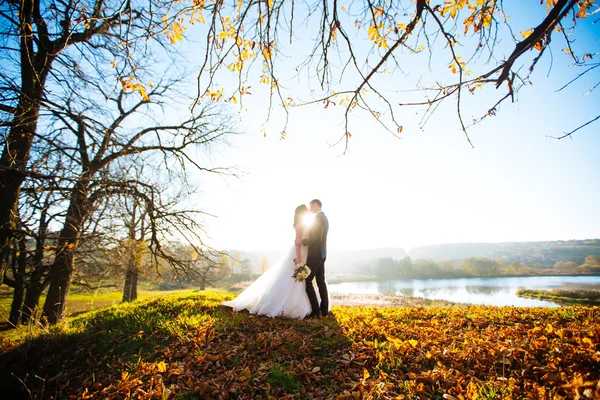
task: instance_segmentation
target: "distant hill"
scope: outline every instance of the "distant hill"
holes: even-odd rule
[[[583,240],[522,242],[485,243],[465,243],[432,245],[412,248],[408,253],[402,248],[382,248],[362,250],[331,250],[327,262],[327,273],[361,273],[365,266],[369,265],[381,258],[390,258],[398,260],[408,256],[414,260],[419,259],[429,259],[437,261],[448,260],[460,261],[464,258],[477,257],[484,257],[496,259],[503,259],[511,263],[517,261],[532,266],[536,264],[545,267],[552,267],[557,260],[571,260],[579,264],[583,263],[585,257],[592,254],[600,255],[600,239]],[[239,252],[242,259],[248,259],[252,261],[254,273],[258,273],[258,265],[262,257],[266,256],[271,266],[283,255],[284,251],[272,251],[263,251]],[[233,258],[238,252],[233,250],[228,252]]]
[[[544,266],[553,266],[557,260],[569,260],[582,263],[585,257],[592,254],[600,255],[600,239],[590,239],[588,240],[551,241],[527,242],[479,243],[444,244],[418,247],[409,250],[409,256],[413,259],[452,260],[458,261],[464,258],[475,257],[501,258],[510,262],[519,261],[530,265],[537,264]]]

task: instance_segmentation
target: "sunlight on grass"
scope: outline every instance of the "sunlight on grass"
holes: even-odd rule
[[[155,393],[158,398],[168,391],[175,398],[220,398],[230,393],[249,398],[392,398],[427,398],[504,399],[538,398],[539,393],[569,397],[573,393],[600,389],[600,361],[597,350],[600,327],[599,307],[577,307],[566,309],[495,307],[425,308],[334,307],[329,318],[303,321],[284,318],[270,318],[233,311],[220,303],[235,296],[221,289],[201,292],[180,293],[97,309],[70,317],[57,326],[27,335],[12,343],[5,341],[3,356],[10,370],[0,370],[0,379],[6,379],[18,393],[21,383],[14,380],[13,373],[34,393],[53,391],[62,397],[118,398],[124,393]],[[61,365],[61,375],[56,375],[56,365]],[[14,347],[27,340],[23,347]]]
[[[140,330],[151,322],[174,334],[184,328],[190,329],[198,326],[210,319],[207,315],[194,314],[191,310],[196,303],[194,299],[200,297],[204,299],[204,303],[214,306],[219,304],[226,299],[231,299],[233,295],[221,289],[207,289],[204,293],[191,288],[165,291],[151,290],[144,290],[139,293],[138,300],[130,303],[121,303],[122,294],[118,292],[95,292],[75,293],[69,296],[68,300],[67,315],[71,316],[64,319],[55,326],[45,327],[37,323],[0,332],[0,342],[3,348],[14,346],[25,340],[31,340],[41,335],[74,334],[82,331],[88,325],[95,323],[98,316],[105,318],[105,323],[110,325],[110,321],[119,321],[113,328],[119,328],[123,325],[130,327],[140,326]],[[169,297],[173,303],[190,306],[190,310],[183,310],[175,321],[170,314],[164,314],[165,319],[157,320],[156,315],[161,315],[162,310],[155,310],[151,307],[144,308],[145,312],[140,314],[140,305],[161,297]],[[11,301],[2,296],[3,305],[8,303],[7,307],[0,309],[3,318],[6,322]]]

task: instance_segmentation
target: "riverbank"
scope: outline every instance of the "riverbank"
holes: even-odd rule
[[[547,300],[567,306],[572,305],[600,305],[600,291],[590,290],[560,290],[562,289],[546,290],[519,289],[516,294],[521,297],[528,298],[536,298],[540,300]]]

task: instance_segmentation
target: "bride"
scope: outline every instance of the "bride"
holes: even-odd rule
[[[308,207],[303,204],[296,208],[294,218],[294,228],[296,232],[296,237],[294,245],[282,255],[278,261],[232,301],[224,302],[225,306],[232,307],[235,312],[246,309],[252,314],[266,315],[270,317],[283,316],[291,318],[304,319],[311,311],[311,305],[305,290],[305,281],[298,282],[292,277],[296,264],[305,264],[307,257],[307,246],[302,245],[302,239],[308,237],[309,226],[306,222],[306,217],[310,215]]]

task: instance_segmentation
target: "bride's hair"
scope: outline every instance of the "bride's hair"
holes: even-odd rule
[[[293,226],[296,227],[298,224],[302,222],[302,216],[309,212],[309,210],[307,206],[303,204],[302,204],[295,209],[294,222]]]

